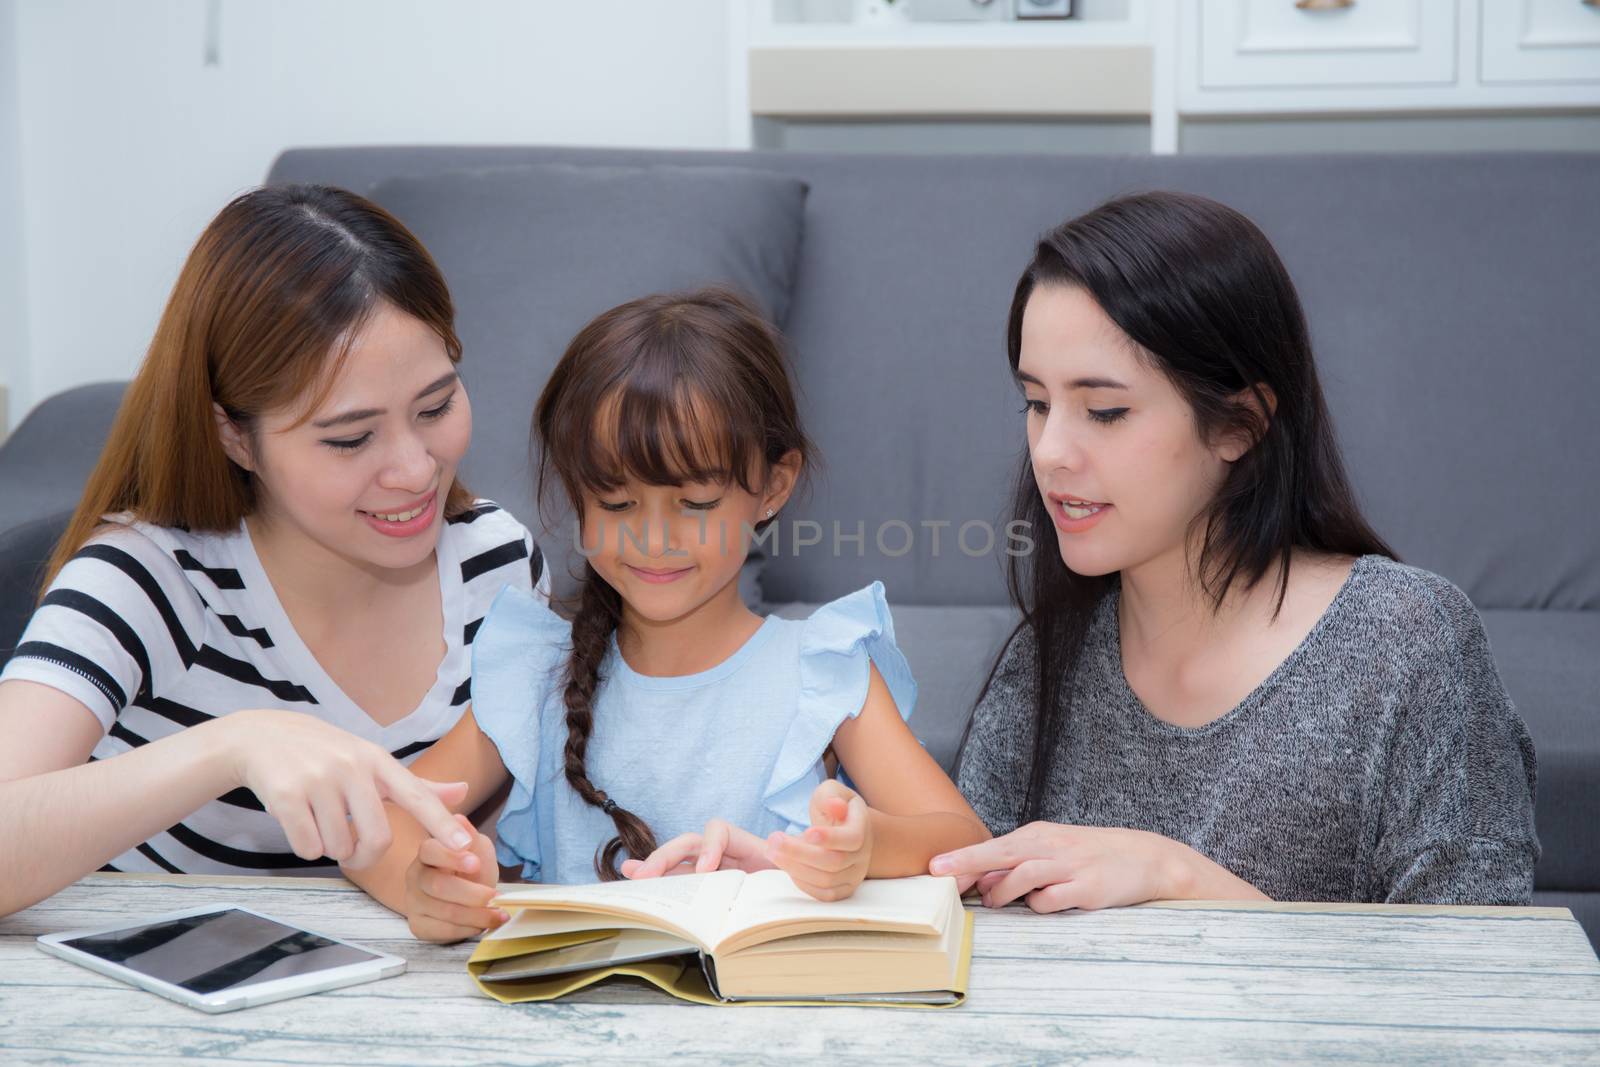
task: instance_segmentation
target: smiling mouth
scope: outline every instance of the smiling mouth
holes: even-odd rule
[[[410,509],[402,511],[382,512],[357,509],[363,514],[384,521],[394,523],[402,523],[412,520],[424,513],[432,504],[435,495],[431,494],[416,506]]]
[[[1111,506],[1106,503],[1085,500],[1077,498],[1066,497],[1050,494],[1049,499],[1052,505],[1058,509],[1063,516],[1071,520],[1082,520],[1102,511]]]

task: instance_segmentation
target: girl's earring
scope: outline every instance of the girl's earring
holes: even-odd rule
[[[769,507],[766,511],[765,517],[769,519],[773,517],[775,513],[775,510]]]

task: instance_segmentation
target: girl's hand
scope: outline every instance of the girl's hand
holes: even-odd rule
[[[643,860],[629,859],[622,862],[621,871],[625,878],[637,879],[679,874],[704,873],[721,869],[736,869],[749,872],[773,867],[767,855],[766,840],[718,818],[706,823],[703,833],[689,833],[680,835],[659,847]]]
[[[508,920],[508,913],[488,906],[497,892],[498,868],[493,845],[487,836],[477,831],[465,815],[454,816],[459,828],[472,836],[467,849],[450,850],[435,839],[425,839],[406,873],[403,909],[413,936],[421,940],[445,943],[467,939]]]
[[[1035,822],[998,838],[934,857],[928,865],[931,874],[955,876],[963,891],[975,884],[988,907],[1002,907],[1020,898],[1037,913],[1077,908],[1088,910],[1180,897],[1189,855],[1199,856],[1179,842],[1147,831],[1087,827]]]
[[[872,834],[867,805],[862,797],[836,780],[828,779],[818,785],[810,800],[811,827],[795,837],[776,832],[767,839],[768,852],[774,864],[788,873],[799,888],[818,900],[829,901],[848,898],[867,876],[872,852]]]
[[[237,712],[215,721],[229,731],[226,752],[237,784],[252,791],[283,828],[294,854],[309,861],[325,855],[355,870],[371,865],[383,855],[391,841],[389,822],[383,806],[386,799],[412,815],[427,832],[447,846],[466,849],[473,839],[460,828],[447,805],[462,802],[468,790],[465,782],[438,783],[417,777],[382,748],[308,715],[288,711],[254,710]]]

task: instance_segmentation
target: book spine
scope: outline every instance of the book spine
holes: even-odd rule
[[[732,1003],[732,1000],[721,993],[716,976],[715,961],[709,952],[701,951],[699,955],[703,974],[706,980],[709,993],[723,1003]]]

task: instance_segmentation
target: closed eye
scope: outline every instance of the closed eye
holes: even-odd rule
[[[446,415],[452,410],[456,393],[452,391],[443,402],[433,408],[425,410],[419,413],[420,417],[429,420],[436,420]]]
[[[1042,400],[1028,399],[1024,399],[1024,407],[1020,409],[1020,413],[1029,414],[1048,415],[1048,403]]]
[[[1102,424],[1111,424],[1119,421],[1127,415],[1129,408],[1099,409],[1089,409],[1088,413],[1091,419]]]
[[[723,501],[719,498],[708,502],[698,502],[685,499],[680,501],[684,508],[689,510],[702,511],[714,510]]]
[[[599,500],[595,502],[602,510],[613,513],[625,511],[633,503],[630,501],[625,501],[616,503]]]
[[[359,448],[373,436],[370,431],[353,438],[337,439],[325,439],[321,442],[339,452],[351,452]]]

